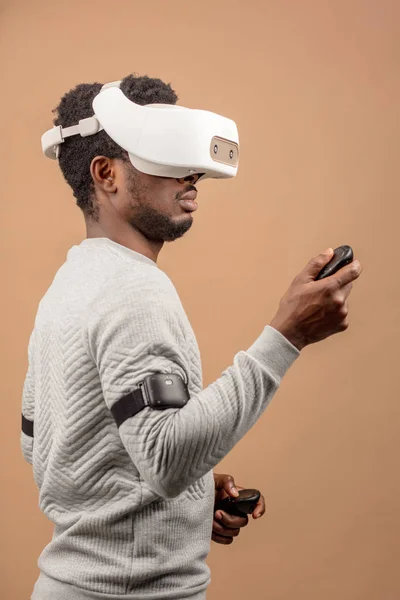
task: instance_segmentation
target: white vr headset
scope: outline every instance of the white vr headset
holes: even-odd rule
[[[57,159],[60,152],[60,146],[67,137],[78,135],[84,137],[93,135],[104,129],[114,142],[127,151],[131,162],[136,169],[147,174],[180,179],[193,174],[203,174],[199,179],[214,178],[228,178],[236,176],[239,159],[239,144],[237,127],[234,121],[220,115],[208,111],[192,109],[168,104],[159,104],[139,105],[129,100],[119,88],[121,81],[116,81],[104,85],[93,101],[94,116],[79,121],[79,124],[65,128],[56,126],[44,133],[41,139],[43,153],[49,158]]]

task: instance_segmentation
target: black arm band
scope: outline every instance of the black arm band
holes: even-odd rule
[[[126,420],[131,417],[134,416],[144,408],[146,404],[143,399],[141,389],[137,389],[119,400],[112,406],[111,411],[118,427]],[[34,438],[34,422],[28,419],[22,414],[22,424],[21,428],[23,433],[30,437]]]
[[[28,419],[22,414],[22,432],[26,434],[28,436],[33,438],[34,436],[34,422]]]
[[[139,386],[139,387],[118,400],[111,408],[111,412],[118,427],[129,418],[133,417],[147,406],[157,410],[163,410],[171,408],[182,408],[189,400],[189,392],[187,387],[179,375],[175,374],[169,374],[157,373],[147,377]],[[33,437],[34,422],[26,418],[22,414],[22,431],[28,436]]]
[[[143,409],[146,405],[143,398],[142,392],[140,388],[139,388],[118,400],[111,408],[112,414],[118,427],[127,419],[134,416]]]
[[[138,388],[121,398],[111,407],[111,411],[118,427],[127,419],[134,416],[146,406],[158,410],[163,410],[173,408],[182,408],[188,401],[190,397],[188,388],[180,376],[176,374],[155,373],[147,377],[140,383]]]

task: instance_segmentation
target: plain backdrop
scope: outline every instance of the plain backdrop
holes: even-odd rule
[[[56,164],[41,155],[40,135],[52,125],[52,112],[63,94],[80,82],[110,82],[133,72],[170,81],[183,106],[212,110],[237,121],[242,149],[238,177],[229,181],[207,181],[199,184],[199,208],[189,233],[163,250],[158,264],[173,280],[199,341],[206,387],[231,364],[235,353],[249,346],[274,316],[281,295],[309,258],[328,247],[351,244],[365,269],[351,296],[351,326],[347,332],[306,349],[290,371],[265,415],[215,470],[232,474],[239,485],[260,488],[267,498],[267,516],[248,525],[231,547],[213,545],[208,561],[213,573],[207,599],[318,600],[396,600],[400,597],[399,364],[399,209],[400,3],[395,0],[225,0],[137,2],[127,0],[48,2],[31,0],[0,3],[1,135],[1,394],[0,597],[5,600],[28,600],[38,574],[37,558],[52,534],[52,526],[38,509],[38,495],[30,466],[23,461],[19,444],[21,396],[27,365],[27,344],[39,303],[70,248],[85,237],[84,221]]]

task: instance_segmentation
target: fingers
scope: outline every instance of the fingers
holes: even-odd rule
[[[242,517],[241,516],[231,515],[221,510],[216,510],[214,517],[212,535],[212,540],[217,543],[225,545],[230,545],[239,534],[242,528],[248,525],[248,519],[247,515]],[[266,512],[265,498],[260,495],[260,499],[252,514],[254,519],[261,517]]]
[[[342,287],[341,291],[343,295],[345,300],[347,300],[351,292],[353,287],[353,283],[349,283]]]
[[[232,543],[233,541],[233,537],[225,537],[212,533],[212,540],[217,543],[223,544],[224,545],[228,545]]]
[[[361,275],[362,269],[361,263],[357,260],[354,260],[353,262],[339,270],[337,273],[331,276],[326,280],[331,279],[338,288],[342,288],[348,284],[354,281]]]
[[[221,522],[224,527],[228,529],[238,529],[243,527],[248,524],[248,519],[247,515],[242,517],[241,516],[231,515],[222,510],[218,510],[215,514],[215,519]]]
[[[255,508],[252,514],[253,518],[254,519],[261,518],[259,517],[263,516],[266,510],[265,498],[261,494],[260,499]]]
[[[225,544],[232,543],[234,537],[238,536],[242,527],[246,526],[248,523],[248,517],[240,517],[226,513],[220,510],[215,513],[215,517],[213,522],[212,539],[218,543],[223,543]]]
[[[346,317],[339,325],[337,329],[337,333],[343,332],[347,330],[349,326],[350,320],[349,322],[349,317]]]
[[[301,273],[298,278],[304,281],[309,281],[314,280],[321,270],[325,266],[329,263],[332,258],[334,254],[334,250],[332,248],[328,248],[327,250],[316,256],[311,259]]]
[[[343,332],[349,327],[348,308],[348,299],[353,287],[353,281],[359,277],[362,271],[361,265],[358,260],[353,262],[334,275],[325,280],[326,292],[331,297],[331,305],[339,322],[339,326],[336,332]]]
[[[237,528],[233,529],[224,527],[220,522],[214,520],[213,525],[213,533],[220,536],[225,537],[236,537],[238,536],[240,532],[240,528]]]
[[[222,490],[226,492],[229,496],[233,497],[237,497],[239,494],[234,479],[231,475],[225,474],[214,474],[215,490],[217,491]]]

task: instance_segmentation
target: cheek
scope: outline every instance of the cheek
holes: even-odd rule
[[[170,211],[176,202],[176,195],[185,187],[181,185],[175,180],[170,178],[153,176],[140,173],[140,177],[135,177],[135,181],[128,181],[127,184],[128,195],[134,205],[140,204],[150,206],[155,209],[163,212]]]
[[[148,191],[147,196],[149,203],[156,208],[163,209],[170,207],[176,202],[176,194],[180,191],[176,189],[176,185],[171,187],[170,179],[166,181],[162,181],[157,185],[152,186]]]
[[[150,182],[143,174],[135,173],[128,173],[125,178],[124,185],[124,192],[126,192],[121,195],[125,197],[127,204],[133,204],[137,206],[139,202],[140,203],[146,202],[151,188]]]

